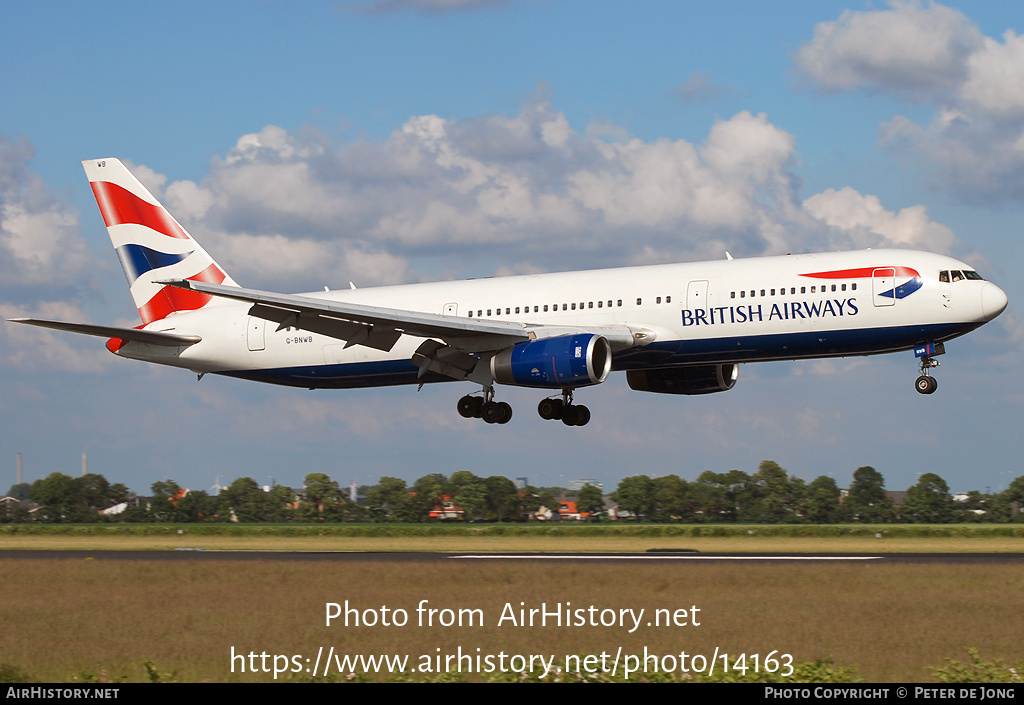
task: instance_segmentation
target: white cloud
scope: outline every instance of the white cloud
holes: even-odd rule
[[[926,207],[919,205],[905,208],[897,212],[886,210],[876,195],[863,195],[848,186],[838,190],[830,189],[809,198],[803,204],[804,209],[814,217],[847,234],[853,247],[860,249],[885,245],[927,250],[947,254],[956,238],[948,227],[930,220]]]
[[[820,88],[827,90],[847,90],[863,87],[894,92],[904,97],[921,100],[930,100],[953,89],[966,78],[966,59],[982,42],[982,34],[961,12],[933,3],[923,6],[917,2],[892,1],[888,10],[844,11],[838,20],[820,23],[815,27],[813,40],[799,49],[794,56],[794,62],[802,74]]]
[[[827,192],[802,203],[792,169],[798,159],[794,137],[771,123],[766,115],[744,111],[713,123],[703,144],[664,139],[647,142],[601,124],[577,132],[541,90],[526,100],[519,115],[448,119],[435,115],[412,116],[381,143],[361,141],[338,145],[313,130],[291,131],[274,126],[241,137],[201,182],[180,181],[163,189],[170,209],[236,279],[253,286],[300,289],[355,280],[360,286],[414,281],[438,276],[414,270],[412,263],[439,261],[445,273],[475,267],[482,258],[500,258],[493,268],[501,273],[717,258],[727,249],[737,257],[888,244],[947,249],[953,234],[931,222],[920,206],[890,214],[876,199],[848,190]]]
[[[1024,37],[1018,35],[1011,29],[1004,34],[1004,44],[986,37],[982,47],[968,58],[968,77],[961,90],[962,99],[973,103],[983,110],[1001,119],[1020,120],[1024,115]]]
[[[935,104],[935,113],[929,125],[921,126],[899,114],[881,126],[883,144],[918,161],[935,186],[952,190],[967,200],[1024,199],[1024,39],[1011,30],[1005,31],[1002,42],[986,36],[960,12],[936,3],[892,1],[888,10],[845,11],[837,21],[817,24],[813,39],[794,54],[794,62],[801,75],[816,87],[828,91],[861,89],[890,94],[902,99]]]
[[[69,205],[60,199],[40,177],[29,169],[28,164],[35,152],[26,137],[13,142],[0,135],[0,287],[29,286],[57,282],[78,280],[94,263],[78,233],[78,215]]]
[[[11,367],[22,371],[33,370],[56,370],[83,373],[101,372],[114,357],[104,348],[105,338],[78,335],[6,321],[11,318],[37,318],[78,322],[88,321],[88,317],[76,303],[62,302],[40,302],[31,308],[0,302],[0,318],[3,322],[0,326],[0,366]]]

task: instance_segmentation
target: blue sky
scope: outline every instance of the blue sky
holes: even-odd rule
[[[1012,3],[953,4],[805,2],[768,3],[368,0],[358,2],[20,3],[7,8],[0,36],[0,313],[128,325],[138,320],[80,165],[84,158],[115,156],[129,162],[198,240],[243,286],[288,291],[404,282],[656,262],[892,245],[939,251],[965,259],[1007,291],[1011,306],[997,321],[946,347],[937,395],[922,398],[912,388],[917,369],[911,353],[873,358],[742,366],[737,387],[726,394],[678,399],[629,392],[621,375],[578,395],[595,416],[582,430],[543,422],[535,415],[536,391],[502,390],[517,412],[510,425],[493,427],[460,419],[453,406],[469,385],[333,392],[273,388],[116,359],[95,339],[0,325],[0,468],[0,492],[14,481],[14,456],[21,451],[29,482],[53,471],[75,474],[86,451],[91,469],[141,492],[165,477],[200,490],[243,475],[297,485],[308,472],[324,471],[343,483],[466,469],[551,484],[591,476],[611,485],[624,475],[746,470],[769,458],[806,480],[829,473],[844,487],[861,464],[878,468],[891,489],[905,489],[923,472],[938,472],[956,490],[1001,488],[1020,473],[1022,376],[1015,364],[1024,336],[1015,302],[1022,301],[1020,220],[1024,186],[1024,32]]]

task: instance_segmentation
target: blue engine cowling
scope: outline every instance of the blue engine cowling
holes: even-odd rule
[[[543,339],[522,343],[497,353],[491,360],[491,372],[496,382],[509,385],[545,388],[559,388],[589,386],[605,381],[611,369],[612,357],[610,344],[603,336],[590,334],[577,334]]]
[[[627,381],[630,388],[637,391],[646,391],[658,393],[693,395],[727,391],[734,386],[738,376],[738,364],[719,364],[703,366],[634,370],[627,371]]]

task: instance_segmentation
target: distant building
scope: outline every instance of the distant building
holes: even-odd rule
[[[435,519],[462,519],[465,515],[465,511],[453,503],[448,495],[441,495],[441,504],[433,508],[429,514],[430,518]]]

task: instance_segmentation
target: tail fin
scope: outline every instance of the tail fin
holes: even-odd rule
[[[132,295],[144,325],[162,319],[173,312],[203,308],[213,299],[210,295],[153,283],[157,279],[185,278],[196,281],[238,286],[119,160],[109,158],[82,162],[110,237],[130,286]]]

